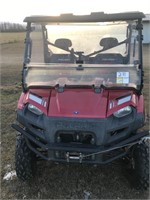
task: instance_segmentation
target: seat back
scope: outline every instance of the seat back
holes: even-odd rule
[[[64,38],[60,38],[55,41],[55,46],[64,50],[69,51],[69,47],[73,46],[72,45],[72,43],[70,39]]]
[[[114,47],[118,45],[118,41],[117,38],[111,37],[106,37],[101,39],[99,44],[101,44],[99,45],[103,47],[103,49],[108,49]]]

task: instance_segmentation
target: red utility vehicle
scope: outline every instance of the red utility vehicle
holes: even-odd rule
[[[148,131],[136,131],[144,126],[144,102],[142,93],[143,83],[142,40],[142,18],[144,18],[144,14],[140,12],[119,13],[113,14],[106,14],[102,12],[88,15],[83,15],[63,14],[59,16],[31,16],[24,19],[27,25],[24,60],[22,74],[22,83],[23,91],[18,102],[17,115],[17,123],[12,125],[19,133],[17,137],[16,154],[16,168],[17,176],[23,180],[30,180],[35,174],[36,164],[36,160],[40,158],[51,161],[61,162],[76,163],[106,164],[123,158],[129,161],[130,167],[136,180],[138,186],[147,190],[149,182],[149,154],[147,140]]]

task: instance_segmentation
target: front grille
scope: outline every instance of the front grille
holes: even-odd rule
[[[83,149],[87,144],[88,146],[90,145],[91,147],[95,145],[96,141],[96,139],[94,133],[90,132],[78,131],[58,131],[55,135],[55,141],[56,143],[65,144],[70,144],[78,146],[79,145],[83,145]],[[74,160],[80,160],[80,153],[82,154],[82,152],[74,152],[59,151],[55,151],[55,157],[61,159],[67,159],[67,154],[69,154],[69,159]],[[89,157],[84,157],[83,160],[94,160],[95,158],[95,156],[87,156]],[[85,152],[84,155],[86,155]]]
[[[56,143],[67,143],[82,144],[87,144],[94,145],[96,140],[95,139],[95,135],[91,132],[75,131],[58,131],[56,134],[55,139]]]

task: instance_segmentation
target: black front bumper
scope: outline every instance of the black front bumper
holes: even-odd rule
[[[56,161],[61,162],[72,162],[98,164],[106,164],[125,156],[128,152],[128,151],[134,144],[139,143],[140,139],[148,135],[149,133],[148,131],[144,131],[134,135],[112,146],[108,145],[108,146],[83,145],[69,144],[51,143],[45,144],[34,137],[29,133],[25,130],[16,124],[12,124],[12,127],[22,134],[23,134],[26,140],[28,147],[40,157],[46,160]],[[59,155],[57,159],[56,151],[58,154],[59,152],[63,152],[63,154],[62,159]],[[41,149],[40,151],[37,149]]]
[[[128,149],[133,145],[139,141],[144,136],[148,135],[148,131],[139,134],[135,134],[137,129],[143,126],[144,122],[144,117],[142,113],[137,113],[135,108],[130,115],[119,119],[113,116],[113,115],[107,118],[96,118],[98,119],[90,118],[78,118],[56,117],[49,117],[43,114],[43,115],[38,116],[30,112],[26,105],[23,110],[17,110],[17,120],[20,125],[13,124],[12,127],[22,134],[23,134],[26,140],[28,147],[40,157],[46,160],[70,162],[77,162],[98,164],[105,164],[113,161],[124,156],[128,153]],[[74,139],[74,137],[78,137],[78,139]],[[57,140],[60,138],[60,141]]]

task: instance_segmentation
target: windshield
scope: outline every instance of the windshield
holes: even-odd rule
[[[140,71],[138,67],[140,63],[139,61],[138,48],[139,43],[138,38],[138,32],[136,29],[136,24],[130,22],[121,21],[117,22],[90,23],[70,24],[66,24],[34,25],[34,30],[27,39],[25,56],[26,68],[24,71],[24,82],[26,87],[33,86],[40,86],[71,85],[79,86],[86,85],[103,85],[109,87],[114,86],[131,86],[138,88],[140,84]]]
[[[64,47],[62,44],[62,48],[71,49],[69,50],[73,49],[74,52],[83,52],[82,54],[86,56],[96,51],[98,51],[103,48],[105,44],[102,42],[103,38],[107,38],[107,40],[113,39],[114,45],[116,45],[120,42],[126,39],[126,36],[127,24],[118,24],[116,25],[100,23],[98,24],[87,24],[77,25],[71,26],[73,25],[63,26],[55,26],[57,25],[49,26],[47,27],[48,33],[48,40],[52,43],[56,45],[56,47],[52,46],[50,45],[49,47],[52,52],[57,53],[61,53],[62,51],[61,49],[57,48],[57,45],[59,48],[60,41],[64,42]],[[107,53],[110,52],[118,53],[119,51],[124,57],[125,53],[125,44],[118,46],[108,50]],[[67,47],[67,44],[63,38],[67,38],[68,40],[69,45]],[[118,32],[117,39],[116,36],[116,32]]]

